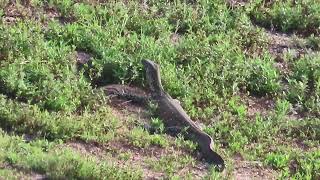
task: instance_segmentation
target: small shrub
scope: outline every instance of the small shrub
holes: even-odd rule
[[[308,35],[313,34],[319,34],[320,18],[319,4],[315,1],[311,0],[285,1],[275,1],[267,2],[263,0],[256,2],[255,8],[249,13],[255,22],[269,28],[273,28],[280,31],[285,32],[296,32]]]
[[[266,160],[267,164],[272,166],[278,169],[286,168],[288,165],[290,157],[288,154],[280,153],[269,153],[267,156],[265,162]]]
[[[169,143],[165,138],[164,135],[154,134],[155,135],[150,135],[148,132],[141,128],[134,128],[133,131],[132,129],[128,135],[128,138],[130,142],[131,143],[135,146],[141,148],[145,148],[150,146],[151,145],[157,145],[161,147],[166,147],[170,144]]]
[[[252,63],[252,70],[251,68],[252,73],[249,79],[248,80],[248,86],[250,91],[254,93],[261,94],[273,94],[277,93],[280,89],[280,84],[279,79],[280,81],[280,76],[278,70],[273,66],[272,61],[268,60],[268,55],[266,55],[265,59],[258,59]]]

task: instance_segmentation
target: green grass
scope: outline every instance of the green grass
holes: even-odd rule
[[[45,140],[39,140],[29,143],[24,142],[21,137],[13,136],[10,137],[1,131],[0,139],[1,147],[0,152],[1,154],[0,159],[1,163],[6,163],[14,168],[25,170],[30,170],[46,176],[47,178],[52,179],[103,179],[141,179],[141,172],[138,170],[134,170],[127,168],[120,168],[112,166],[110,162],[99,163],[98,160],[91,157],[86,157],[67,148],[62,148],[56,143],[49,142]]]
[[[188,165],[191,165],[191,167],[194,160],[192,157],[188,156],[181,157],[176,155],[169,155],[167,156],[162,157],[156,162],[155,162],[152,160],[149,161],[151,162],[147,162],[150,164],[152,170],[153,169],[156,171],[165,172],[170,175],[168,176],[170,177],[174,176],[175,170],[175,169],[184,167]],[[184,174],[186,177],[191,176],[187,174]]]
[[[260,0],[256,1],[253,1],[254,6],[250,14],[256,23],[263,25],[263,26],[284,32],[293,32],[308,35],[314,34],[315,35],[319,35],[320,31],[319,29],[320,25],[320,6],[318,2],[314,0],[303,0],[293,1],[289,0],[281,1],[269,1]]]
[[[113,138],[116,129],[121,126],[119,120],[118,122],[107,107],[99,107],[99,110],[95,111],[88,109],[84,110],[81,114],[62,113],[43,111],[36,105],[30,105],[12,101],[14,100],[7,99],[6,96],[0,95],[0,124],[3,129],[20,134],[28,134],[52,140],[59,139],[67,140],[76,138],[86,140],[105,141]]]
[[[318,6],[315,1],[299,1],[293,6],[291,1],[276,1],[272,3],[255,2],[243,8],[230,8],[222,1],[148,1],[147,7],[135,1],[102,3],[87,0],[76,3],[70,0],[33,1],[29,5],[16,4],[16,9],[23,16],[13,23],[0,22],[0,127],[11,135],[2,133],[1,143],[7,146],[9,140],[14,139],[30,152],[26,157],[16,144],[1,150],[2,161],[26,170],[42,173],[52,178],[68,177],[73,178],[98,177],[141,178],[141,174],[125,169],[120,169],[98,164],[77,154],[71,150],[51,151],[58,141],[66,142],[75,139],[103,144],[113,141],[125,139],[130,146],[147,151],[149,147],[168,148],[172,146],[194,151],[196,145],[178,138],[173,144],[162,132],[163,128],[156,118],[152,122],[157,129],[157,134],[150,134],[136,125],[137,120],[123,122],[113,114],[107,102],[107,97],[100,92],[92,91],[98,86],[114,83],[146,87],[141,59],[148,58],[160,64],[163,84],[166,91],[179,101],[193,120],[205,123],[205,129],[215,140],[215,149],[226,159],[229,164],[233,163],[233,155],[240,154],[245,160],[261,162],[279,172],[279,178],[297,178],[318,179],[320,170],[319,163],[320,95],[320,56],[318,52],[302,55],[297,59],[286,57],[287,71],[277,68],[275,59],[268,50],[269,41],[264,29],[253,25],[251,18],[258,24],[284,32],[292,32],[307,35],[306,42],[314,50],[319,49],[319,18]],[[163,172],[169,177],[180,169],[188,165],[190,161],[167,155],[151,166],[157,171]],[[259,113],[249,117],[248,96],[257,98],[266,97],[275,102],[274,107],[268,110],[267,115]],[[76,60],[78,50],[92,55],[92,62],[79,68]],[[34,135],[36,139],[27,144],[14,135]],[[61,18],[50,19],[47,9],[52,9],[60,14]],[[0,1],[1,16],[6,16],[5,6],[8,1]],[[2,170],[1,175],[20,173],[13,170]],[[210,171],[211,178],[219,178],[221,174]],[[46,150],[39,145],[32,146],[37,142],[46,143]],[[301,115],[300,120],[293,117],[294,111]],[[174,34],[179,38],[175,44],[171,38]],[[121,158],[127,159],[133,156],[124,154]],[[35,164],[44,164],[40,168]]]

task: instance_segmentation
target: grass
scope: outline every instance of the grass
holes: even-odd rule
[[[1,127],[9,131],[21,134],[30,134],[52,140],[59,139],[66,140],[76,138],[86,140],[105,141],[112,138],[116,129],[121,125],[119,123],[106,107],[102,107],[97,111],[84,110],[81,115],[66,113],[62,113],[43,111],[37,106],[19,103],[9,99],[5,96],[1,96],[0,102],[1,106],[0,110],[1,120]]]
[[[92,157],[86,157],[67,148],[58,148],[59,144],[42,140],[35,141],[31,143],[25,143],[21,137],[13,136],[10,137],[1,131],[1,163],[6,163],[13,168],[34,171],[51,179],[71,178],[76,179],[141,179],[141,172],[123,168],[123,170],[106,163],[100,163]],[[3,172],[7,174],[11,172]]]
[[[319,9],[319,5],[316,1],[312,0],[304,0],[292,1],[288,0],[282,1],[271,1],[267,2],[267,1],[260,0],[258,1],[254,1],[255,6],[250,14],[253,19],[258,23],[262,25],[267,27],[271,27],[277,30],[285,32],[294,32],[303,34],[308,35],[314,34],[319,35],[320,19],[319,17],[320,13]]]
[[[275,1],[269,4],[262,1],[255,1],[243,7],[231,8],[222,1],[150,1],[145,5],[134,1],[122,2],[75,1],[68,0],[58,1],[54,0],[42,1],[33,0],[26,4],[17,2],[12,7],[17,16],[10,15],[8,1],[0,1],[0,14],[2,18],[0,25],[0,127],[9,134],[2,132],[0,144],[4,146],[1,150],[1,163],[10,165],[13,169],[0,170],[1,176],[18,175],[27,171],[43,174],[51,178],[63,178],[107,177],[121,179],[142,178],[142,173],[98,163],[94,160],[85,158],[70,149],[54,150],[58,142],[81,140],[85,142],[96,142],[103,145],[119,140],[127,141],[130,146],[147,151],[151,147],[168,148],[172,146],[194,151],[196,145],[181,139],[172,142],[166,135],[162,134],[163,128],[157,118],[151,121],[157,129],[157,134],[150,134],[135,124],[137,120],[124,122],[114,115],[104,94],[93,90],[100,86],[113,83],[146,87],[143,68],[140,62],[143,58],[151,59],[160,64],[163,84],[168,93],[179,100],[192,119],[205,124],[205,131],[211,135],[215,141],[215,148],[231,165],[234,161],[232,156],[240,154],[245,160],[262,162],[265,167],[270,167],[279,172],[278,178],[317,179],[320,175],[319,157],[320,101],[320,57],[317,51],[319,44],[319,15],[315,1],[297,1],[295,5],[290,1]],[[298,33],[315,52],[295,58],[288,56],[283,58],[289,70],[279,69],[272,53],[268,51],[269,40],[265,29],[255,26],[252,22],[267,28],[271,28],[286,33]],[[158,163],[149,165],[153,170],[163,172],[168,178],[190,164],[189,159],[180,159],[174,154],[162,157]],[[268,98],[273,102],[273,108],[267,110],[266,115],[259,111],[252,116],[247,101],[251,98],[261,99]],[[90,63],[81,67],[77,64],[77,52],[87,53],[92,57]],[[24,135],[31,135],[37,138],[25,143],[20,137]],[[221,174],[209,171],[208,178],[220,178]],[[120,159],[130,159],[134,154],[122,154]],[[13,16],[15,21],[8,23],[3,19]]]

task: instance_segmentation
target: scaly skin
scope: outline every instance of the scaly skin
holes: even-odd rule
[[[130,100],[131,101],[134,103],[137,103],[146,106],[150,100],[147,94],[143,92],[143,90],[125,85],[113,84],[105,86],[101,87],[100,88],[109,96],[115,96]]]
[[[146,72],[146,78],[150,88],[151,94],[151,100],[157,104],[157,109],[156,113],[164,122],[165,127],[168,128],[172,127],[177,128],[177,127],[181,130],[186,129],[185,137],[197,143],[198,143],[201,151],[203,158],[208,162],[218,166],[218,170],[223,170],[225,165],[224,166],[224,161],[221,156],[214,152],[212,148],[213,142],[212,138],[207,134],[200,129],[190,118],[183,109],[180,104],[175,101],[171,96],[164,91],[161,83],[159,66],[155,63],[149,60],[143,60],[142,63],[144,65]]]

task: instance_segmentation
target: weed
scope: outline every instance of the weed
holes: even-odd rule
[[[157,161],[155,162],[151,160],[150,161],[148,164],[152,167],[151,168],[156,170],[157,171],[164,171],[169,177],[171,176],[178,170],[183,166],[190,164],[194,161],[193,160],[190,156],[186,156],[180,157],[176,154],[172,154],[174,155],[170,155],[162,157]]]
[[[165,129],[163,122],[160,120],[156,118],[153,119],[152,117],[151,122],[151,127],[156,130],[154,131],[157,133],[163,133],[164,131],[164,127]]]
[[[39,144],[46,143],[42,140],[39,140],[35,143],[30,144],[26,143],[19,137],[10,137],[1,131],[0,142],[2,147],[0,151],[3,157],[1,160],[6,162],[14,167],[21,167],[26,170],[32,170],[41,174],[44,174],[47,178],[51,178],[55,179],[60,178],[80,178],[99,179],[103,178],[122,179],[141,179],[141,174],[137,171],[132,171],[128,169],[118,169],[110,165],[102,163],[97,163],[97,160],[89,157],[84,157],[68,148],[56,149],[57,145],[49,143],[51,147],[49,152],[44,151]]]
[[[256,2],[255,8],[250,13],[253,18],[258,24],[262,24],[264,26],[285,32],[296,32],[308,35],[313,34],[319,34],[319,27],[320,23],[319,14],[319,4],[312,0],[308,0],[288,1],[281,1],[267,2],[262,0]]]
[[[88,110],[84,110],[81,116],[74,114],[68,114],[43,111],[34,105],[29,105],[9,100],[3,95],[0,98],[1,128],[18,133],[25,133],[54,140],[54,139],[59,138],[63,139],[80,138],[86,140],[105,140],[112,139],[114,133],[113,131],[118,127],[118,123],[107,108],[100,108],[99,111],[95,112]]]
[[[264,59],[258,59],[252,64],[253,72],[249,80],[249,89],[254,93],[261,94],[272,93],[276,93],[279,91],[280,87],[279,79],[280,79],[278,70],[273,66],[270,60],[271,59],[272,60],[270,56],[266,55],[265,54]]]
[[[128,138],[133,145],[138,147],[143,148],[147,147],[151,145],[157,145],[161,147],[167,147],[169,144],[167,140],[164,135],[156,134],[150,135],[148,132],[141,128],[133,128],[135,129],[131,130],[128,136]]]

